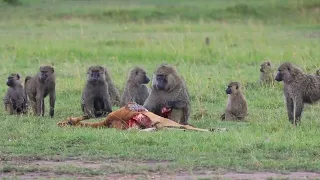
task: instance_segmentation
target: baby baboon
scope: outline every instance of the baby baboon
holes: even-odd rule
[[[31,77],[30,76],[26,77],[25,82],[25,90],[31,105],[34,114],[40,116],[44,116],[45,108],[44,98],[48,95],[49,95],[50,112],[49,113],[50,117],[53,117],[54,115],[55,101],[56,97],[55,90],[55,78],[54,69],[53,67],[48,65],[49,66],[42,66],[39,68],[39,72],[35,76]]]
[[[105,67],[105,78],[108,85],[108,90],[111,102],[111,104],[115,106],[119,106],[120,102],[120,95],[119,91],[114,84],[109,73],[108,72],[108,71]]]
[[[289,120],[292,124],[297,125],[300,121],[304,106],[304,103],[312,104],[320,99],[320,76],[311,75],[303,73],[303,71],[289,62],[285,62],[279,66],[277,76],[276,74],[275,80],[279,82],[283,81],[284,92],[286,103]]]
[[[241,91],[240,83],[238,82],[230,82],[226,90],[226,94],[228,94],[228,98],[227,105],[225,112],[221,117],[222,120],[240,120],[244,119],[247,115],[247,109],[248,109],[246,100],[244,96]]]
[[[104,116],[111,112],[112,112],[112,105],[110,100],[110,96],[108,90],[108,85],[106,81],[106,69],[100,66],[92,66],[88,68],[87,73],[87,81],[82,94],[82,104],[81,104],[83,112],[90,117],[99,117]]]
[[[147,86],[144,84],[148,84],[150,80],[147,76],[145,70],[139,67],[135,67],[129,72],[127,82],[125,86],[124,91],[121,97],[120,107],[121,107],[125,106],[128,102],[133,101],[140,105],[144,105],[143,104],[149,95],[149,91]]]
[[[319,76],[320,76],[320,69],[316,71],[316,75]]]
[[[205,44],[208,45],[210,44],[210,40],[209,37],[206,37],[205,40]]]
[[[27,112],[27,100],[25,92],[23,87],[20,81],[20,75],[16,73],[12,73],[8,78],[7,83],[6,83],[9,87],[6,94],[4,98],[5,110],[11,114],[23,114]]]
[[[190,102],[189,95],[186,84],[182,78],[178,74],[177,70],[172,66],[165,64],[161,64],[155,71],[153,76],[152,83],[151,91],[149,96],[144,103],[144,107],[150,111],[161,116],[165,115],[161,112],[164,107],[172,110],[168,118],[177,122],[181,124],[187,124],[190,114]]]
[[[264,62],[259,66],[261,66],[260,71],[261,72],[260,77],[260,84],[265,85],[273,85],[274,83],[274,73],[271,63],[268,61]]]

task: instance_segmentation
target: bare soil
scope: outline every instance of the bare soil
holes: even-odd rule
[[[170,161],[131,161],[116,159],[110,159],[94,161],[90,160],[69,159],[67,160],[45,160],[37,158],[11,158],[10,160],[6,159],[0,159],[0,178],[2,179],[6,178],[27,179],[94,179],[126,180],[127,179],[164,179],[168,180],[172,179],[179,180],[214,179],[253,179],[257,180],[268,179],[320,179],[320,173],[306,172],[291,172],[286,174],[266,172],[241,173],[237,172],[228,172],[224,170],[217,170],[213,171],[205,170],[192,170],[194,171],[175,170],[169,169]],[[61,167],[73,167],[80,168],[75,170],[66,168],[66,170],[61,169]],[[96,173],[83,172],[81,169],[96,171]]]

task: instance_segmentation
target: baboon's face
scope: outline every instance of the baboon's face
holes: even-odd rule
[[[291,69],[287,67],[283,66],[280,66],[278,69],[277,76],[276,74],[275,80],[279,82],[283,81],[287,81],[291,79],[291,75],[290,73]]]
[[[164,90],[165,92],[166,88],[167,84],[168,84],[167,75],[161,74],[156,74],[155,77],[155,85],[156,89],[160,90]]]
[[[239,90],[240,84],[237,82],[232,82],[227,86],[226,93],[227,94],[234,94]]]
[[[51,77],[54,72],[54,68],[53,68],[50,66],[43,66],[39,68],[39,72],[40,71],[38,75],[39,79],[40,79],[40,81],[44,82],[50,77]]]
[[[105,80],[105,72],[103,67],[90,67],[88,70],[87,74],[87,78],[89,82],[95,83],[100,82],[104,82]]]
[[[158,67],[153,76],[152,84],[153,88],[162,91],[170,91],[174,89],[178,84],[178,80],[176,79],[179,78],[174,75],[177,74],[177,73],[174,67],[173,67],[169,65],[160,65],[162,66]]]
[[[260,65],[261,66],[260,71],[261,72],[266,72],[271,69],[271,63],[269,62],[265,62]]]
[[[147,76],[145,71],[143,70],[138,70],[134,73],[136,74],[135,78],[137,83],[140,84],[147,84],[151,81],[150,80]]]
[[[15,73],[11,74],[8,78],[6,84],[8,84],[6,85],[12,87],[15,83],[16,81],[20,80],[20,78],[19,74],[16,74]]]

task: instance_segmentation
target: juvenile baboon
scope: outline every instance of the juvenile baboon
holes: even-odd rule
[[[161,111],[164,107],[172,110],[168,118],[177,122],[181,124],[187,124],[190,114],[190,102],[189,95],[186,84],[182,78],[178,74],[177,70],[172,66],[165,64],[161,64],[155,71],[153,75],[151,91],[149,96],[144,103],[144,107],[150,111],[160,116],[164,116]]]
[[[120,102],[120,95],[119,91],[116,86],[115,86],[107,69],[105,67],[105,78],[108,85],[108,90],[111,102],[111,104],[115,106],[119,106]]]
[[[230,82],[226,90],[226,94],[228,94],[228,99],[226,108],[225,112],[221,117],[222,120],[240,120],[244,119],[247,115],[247,109],[248,109],[246,100],[244,96],[241,91],[241,87],[239,82]]]
[[[5,110],[12,115],[13,114],[23,114],[27,112],[27,100],[25,92],[20,80],[20,75],[16,73],[12,73],[8,78],[6,83],[9,87],[5,96],[3,100],[4,100]]]
[[[206,37],[205,40],[205,44],[208,45],[210,44],[210,40],[209,37]]]
[[[260,71],[261,72],[260,77],[260,84],[265,85],[273,85],[274,83],[274,73],[271,62],[270,61],[266,61],[264,62],[259,66],[261,66]]]
[[[112,105],[110,100],[110,96],[108,90],[108,85],[106,81],[106,69],[100,66],[92,66],[88,68],[87,73],[87,81],[82,93],[82,104],[81,102],[82,110],[83,112],[90,117],[99,117],[104,116],[111,112],[112,112]]]
[[[276,74],[275,80],[279,82],[283,81],[284,92],[289,120],[292,124],[297,125],[300,121],[304,106],[304,103],[312,104],[320,99],[320,76],[311,75],[303,73],[303,71],[289,62],[285,62],[279,66],[277,76]]]
[[[55,76],[54,69],[52,66],[46,65],[48,66],[42,66],[39,68],[39,72],[35,76],[31,77],[31,76],[26,77],[25,82],[25,90],[27,95],[34,114],[40,116],[44,116],[45,110],[45,106],[44,99],[48,94],[49,96],[50,111],[49,114],[51,118],[54,116],[55,101],[56,97],[55,88]]]
[[[149,91],[147,86],[144,84],[148,84],[150,80],[146,74],[145,70],[139,67],[135,67],[129,72],[127,81],[125,86],[124,91],[121,97],[120,107],[121,107],[125,106],[128,102],[132,101],[135,102],[140,105],[144,105],[143,104],[149,95]]]
[[[316,75],[319,76],[320,76],[320,69],[316,71]]]

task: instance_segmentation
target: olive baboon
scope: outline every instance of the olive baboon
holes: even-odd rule
[[[4,100],[5,110],[11,114],[23,114],[27,112],[27,98],[23,87],[20,81],[20,75],[16,73],[12,73],[8,78],[6,83],[9,87],[5,96],[3,100]]]
[[[125,86],[124,91],[121,97],[120,107],[121,107],[125,106],[128,102],[133,101],[140,105],[144,105],[143,104],[149,95],[149,90],[147,86],[144,84],[148,84],[150,80],[147,76],[145,70],[139,67],[135,67],[129,72],[127,81]]]
[[[108,85],[108,92],[110,97],[111,103],[111,104],[115,106],[119,106],[120,102],[120,95],[119,91],[116,86],[115,86],[107,69],[105,67],[105,78]]]
[[[49,95],[50,112],[49,113],[50,117],[54,117],[54,112],[56,95],[55,90],[55,77],[54,68],[51,66],[40,66],[39,71],[36,75],[32,77],[30,76],[26,77],[25,82],[25,90],[31,105],[34,114],[40,116],[44,116],[45,108],[44,98],[48,95]]]
[[[320,69],[316,71],[316,75],[319,76],[320,76]]]
[[[144,103],[144,107],[150,111],[160,116],[165,116],[162,112],[163,108],[171,109],[172,110],[168,117],[168,118],[177,122],[181,124],[187,124],[190,114],[190,102],[189,95],[186,84],[183,79],[179,76],[177,71],[175,67],[165,64],[161,64],[155,71],[153,75],[151,91],[149,96]]]
[[[247,111],[248,109],[246,100],[240,89],[241,87],[239,82],[230,82],[226,90],[226,94],[228,94],[228,99],[225,112],[221,117],[222,120],[240,120],[244,119],[247,115]]]
[[[205,44],[208,45],[210,44],[210,40],[209,37],[206,37],[205,40]]]
[[[320,100],[320,76],[311,75],[303,73],[303,71],[289,62],[285,62],[279,66],[277,76],[276,74],[275,80],[279,82],[283,81],[284,94],[286,102],[288,116],[289,120],[292,124],[297,125],[300,121],[304,106],[304,103],[312,104],[319,100]]]
[[[87,81],[82,93],[82,101],[81,105],[82,109],[83,112],[90,117],[99,117],[104,116],[111,112],[112,112],[112,105],[110,100],[110,96],[108,90],[108,85],[105,78],[106,78],[106,69],[100,66],[92,66],[88,68],[87,73]]]
[[[265,85],[273,85],[274,83],[274,71],[270,62],[271,61],[265,61],[267,62],[263,62],[260,66],[261,66],[260,71],[261,72],[260,77],[260,84]]]

